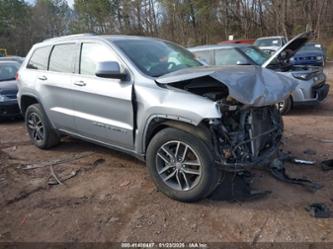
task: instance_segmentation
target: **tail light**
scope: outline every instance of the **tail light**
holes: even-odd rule
[[[16,77],[16,81],[20,80],[19,79],[19,73],[17,71],[16,75],[15,79]]]

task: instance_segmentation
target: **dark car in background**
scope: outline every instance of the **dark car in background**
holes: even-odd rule
[[[17,94],[18,90],[16,78],[16,74],[20,66],[20,63],[13,61],[0,61],[0,119],[18,117],[20,116],[20,112],[17,101]]]
[[[22,64],[23,60],[24,62],[25,57],[15,56],[7,56],[5,57],[0,57],[0,61],[15,61],[19,63],[20,64]]]
[[[317,43],[311,42],[310,42],[306,44],[299,50],[297,52],[290,60],[294,65],[309,65],[320,66],[324,66],[326,61],[326,54],[325,50],[322,45]]]

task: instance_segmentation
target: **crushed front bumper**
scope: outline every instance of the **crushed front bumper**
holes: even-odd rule
[[[210,127],[212,134],[217,164],[227,171],[240,171],[249,169],[251,167],[269,165],[272,160],[278,156],[280,140],[281,140],[283,129],[283,125],[280,113],[277,110],[275,106],[267,106],[269,107],[251,108],[225,113],[220,120],[215,120],[211,123]]]

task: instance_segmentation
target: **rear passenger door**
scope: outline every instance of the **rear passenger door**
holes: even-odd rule
[[[73,113],[73,107],[72,92],[74,89],[72,79],[73,81],[73,74],[75,70],[75,62],[78,55],[79,48],[79,44],[73,43],[65,43],[63,44],[57,44],[53,47],[50,55],[48,71],[41,74],[38,79],[41,83],[41,93],[45,99],[43,102],[49,114],[50,118],[56,127],[58,129],[71,132],[75,131],[75,127]]]
[[[125,70],[125,66],[120,59],[110,47],[103,43],[95,42],[83,42],[81,45],[81,50],[79,64],[79,70],[74,78],[75,91],[72,96],[75,110],[75,121],[77,129],[81,135],[93,139],[109,144],[116,145],[125,148],[133,149],[133,117],[132,94],[132,84],[130,80],[126,81],[122,81],[118,79],[108,79],[95,76],[97,63],[105,61],[115,61],[119,63],[121,67]]]

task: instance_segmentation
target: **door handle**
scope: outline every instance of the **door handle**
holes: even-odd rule
[[[86,86],[86,83],[83,81],[78,81],[74,83],[74,85],[81,86]]]
[[[38,77],[38,79],[43,81],[47,80],[47,78],[44,74],[43,76]]]

